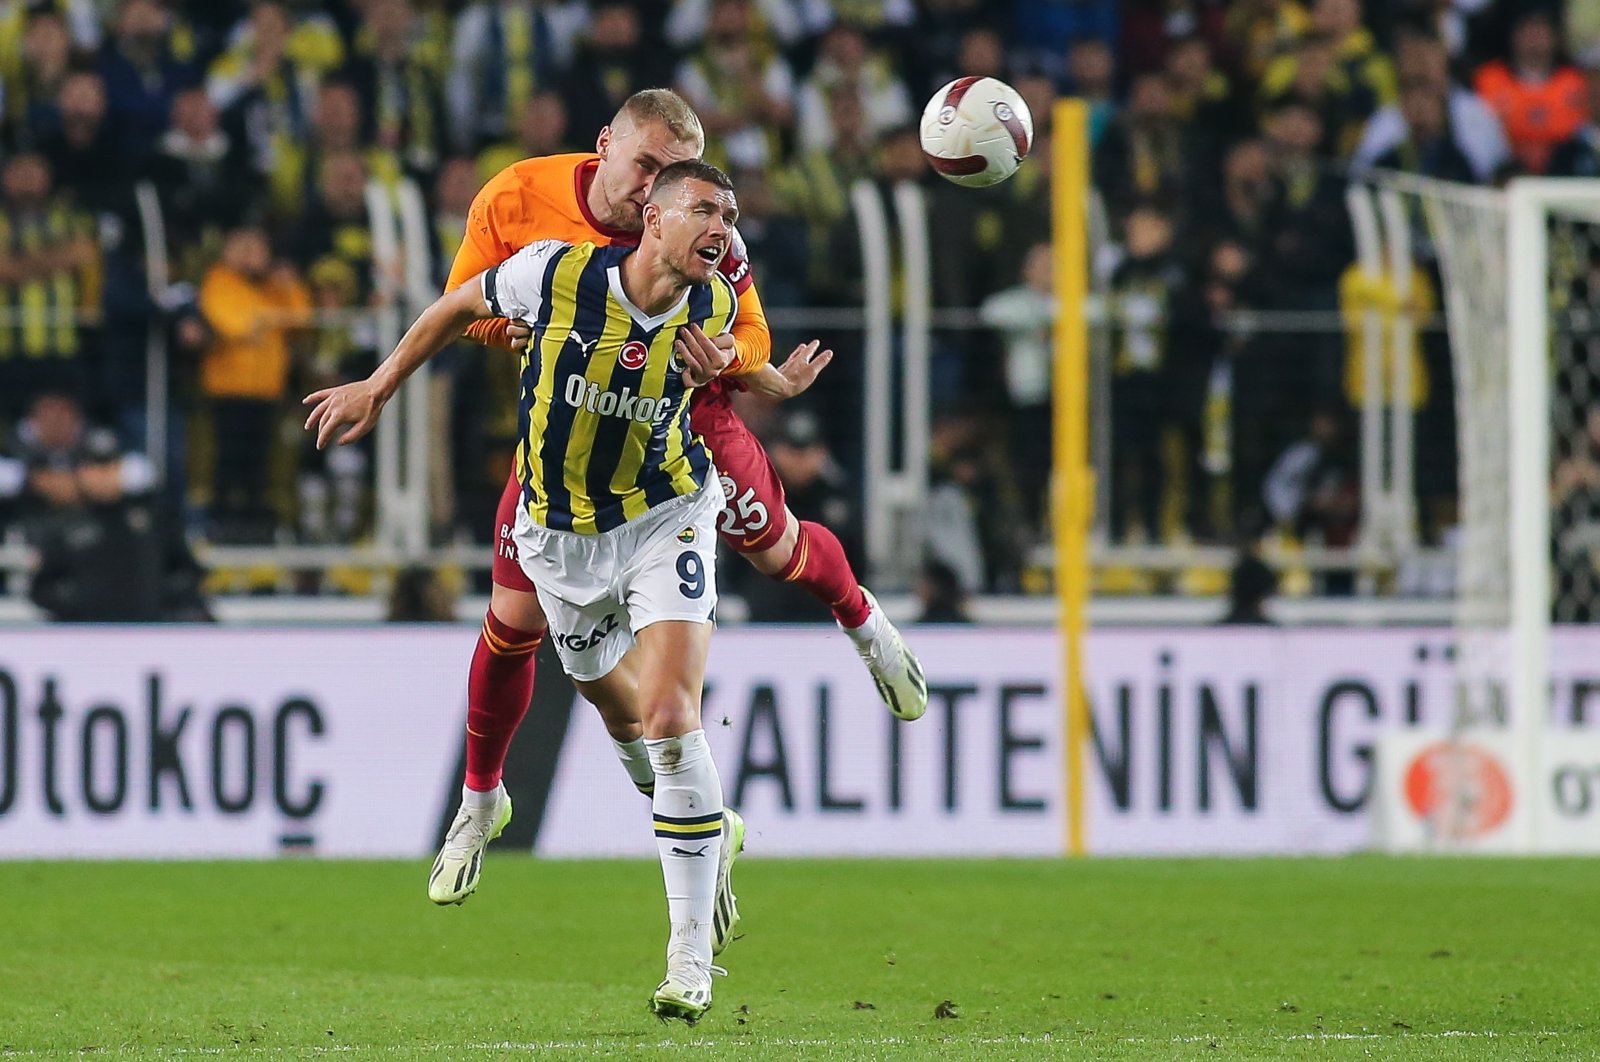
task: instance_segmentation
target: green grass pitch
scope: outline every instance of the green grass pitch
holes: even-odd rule
[[[0,863],[0,1057],[529,1058],[1358,1058],[1411,1059],[1600,1057],[1600,864],[1575,860],[1387,859],[828,862],[743,859],[736,875],[746,934],[722,956],[732,976],[717,981],[715,1010],[695,1028],[659,1025],[644,1005],[661,972],[665,917],[657,866],[644,862],[547,862],[492,852],[480,892],[460,908],[437,909],[424,899],[427,863],[285,861],[229,864]]]

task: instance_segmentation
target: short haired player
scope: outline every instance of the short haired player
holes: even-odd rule
[[[663,168],[642,210],[643,231],[637,248],[539,240],[430,305],[370,379],[318,392],[308,421],[320,445],[364,436],[403,380],[474,321],[500,317],[523,321],[532,329],[522,360],[517,476],[521,492],[514,533],[521,568],[534,585],[553,625],[560,631],[607,631],[607,636],[557,639],[561,663],[587,695],[633,700],[656,779],[652,804],[671,921],[666,974],[650,1001],[658,1016],[695,1022],[711,1005],[712,917],[722,845],[722,788],[700,720],[700,699],[715,603],[716,524],[726,497],[707,448],[690,426],[688,404],[692,387],[709,382],[727,359],[679,339],[691,327],[715,335],[730,329],[738,310],[737,293],[717,268],[730,242],[738,207],[729,179],[717,168],[691,159]],[[638,666],[621,675],[618,664],[631,649]]]
[[[616,245],[638,240],[644,202],[659,171],[674,161],[698,158],[705,144],[700,122],[685,100],[667,89],[650,89],[632,95],[598,136],[595,153],[533,158],[514,164],[491,179],[475,198],[448,284],[452,287],[508,258],[520,248],[543,238]],[[714,454],[730,504],[718,523],[724,541],[772,578],[794,582],[830,607],[864,659],[882,696],[897,716],[913,720],[925,711],[927,695],[920,666],[870,595],[860,587],[836,537],[822,525],[796,520],[786,507],[783,488],[762,446],[734,412],[720,381],[693,393],[690,421]],[[508,820],[510,803],[500,779],[507,749],[532,697],[535,651],[548,625],[532,585],[518,567],[513,532],[520,491],[513,475],[502,497],[497,519],[491,602],[469,672],[466,765],[462,806],[450,829],[430,877],[429,896],[437,903],[461,903],[478,885],[484,847]],[[685,342],[732,348],[735,360],[727,373],[774,397],[786,397],[807,387],[828,358],[808,343],[777,368],[767,364],[771,340],[738,235],[734,232],[720,267],[739,293],[739,311],[731,333],[711,339],[690,328]],[[655,777],[640,740],[639,720],[627,704],[597,702],[620,759],[637,787],[650,794]],[[513,348],[527,335],[519,323],[500,318],[475,322],[466,334],[487,345]],[[719,951],[738,915],[730,889],[717,912]],[[742,832],[736,816],[730,815],[730,829]],[[558,639],[578,632],[556,630]]]

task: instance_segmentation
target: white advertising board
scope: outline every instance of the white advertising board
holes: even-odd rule
[[[61,628],[0,633],[0,857],[264,857],[295,849],[350,856],[413,855],[432,847],[440,794],[453,770],[464,710],[464,673],[473,649],[474,629],[451,626],[419,629],[239,630],[216,628]]]
[[[321,855],[427,857],[458,795],[466,670],[474,627],[325,629],[57,628],[0,633],[0,857],[127,856],[259,857],[304,848]],[[1067,814],[1057,641],[1051,631],[924,627],[910,632],[934,695],[925,719],[893,724],[847,640],[834,629],[726,628],[713,637],[704,714],[727,798],[747,816],[752,849],[770,855],[1048,855],[1065,851]],[[1378,786],[1376,744],[1386,731],[1434,732],[1448,722],[1455,674],[1448,630],[1182,630],[1097,630],[1087,642],[1095,733],[1085,754],[1088,850],[1102,854],[1347,852],[1372,843],[1368,809]],[[549,856],[652,854],[647,804],[626,781],[598,719],[547,664],[508,769],[522,842]],[[1600,712],[1587,703],[1600,688],[1600,633],[1573,630],[1557,638],[1556,714],[1574,734],[1600,734]],[[1589,831],[1600,810],[1600,759],[1586,751],[1560,774],[1572,831]]]
[[[1520,747],[1516,738],[1502,733],[1473,733],[1453,737],[1443,732],[1403,732],[1384,735],[1379,744],[1380,789],[1372,814],[1374,846],[1393,851],[1600,853],[1600,734],[1591,731],[1553,730],[1540,735],[1532,750]],[[1532,772],[1518,765],[1532,761]]]

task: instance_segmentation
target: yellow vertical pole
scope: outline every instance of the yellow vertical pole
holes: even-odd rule
[[[1052,115],[1051,163],[1055,315],[1053,374],[1053,467],[1051,507],[1059,629],[1063,644],[1061,675],[1065,713],[1066,852],[1071,855],[1086,854],[1086,793],[1085,763],[1090,724],[1083,667],[1083,647],[1088,596],[1088,536],[1093,500],[1093,476],[1088,457],[1088,341],[1085,303],[1088,292],[1087,208],[1089,191],[1088,105],[1075,99],[1058,101]]]

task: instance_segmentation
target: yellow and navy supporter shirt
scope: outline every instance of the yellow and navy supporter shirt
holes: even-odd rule
[[[694,323],[713,336],[730,330],[739,302],[733,284],[719,272],[706,283],[691,286],[674,307],[650,317],[630,301],[622,289],[620,265],[635,248],[547,240],[533,243],[483,274],[483,296],[495,316],[524,320],[534,332],[521,358],[517,472],[525,508],[536,525],[591,535],[608,531],[664,502],[704,487],[711,465],[710,453],[689,426],[688,393],[672,346],[680,328]]]

